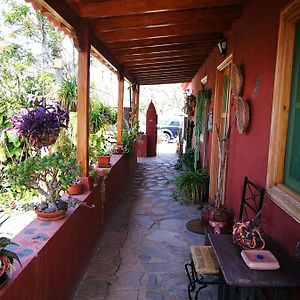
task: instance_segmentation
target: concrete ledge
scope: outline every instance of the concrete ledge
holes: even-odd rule
[[[131,176],[137,163],[135,152],[129,159],[122,155],[113,155],[111,160],[112,164],[110,174],[106,180],[106,184],[104,210],[104,221],[102,224],[102,210],[100,185],[98,185],[91,191],[87,191],[83,194],[78,196],[79,199],[95,206],[95,208],[90,208],[83,206],[68,210],[64,219],[51,222],[46,222],[36,219],[27,226],[12,240],[20,246],[10,247],[21,257],[22,268],[15,263],[15,269],[12,277],[8,282],[0,291],[0,299],[11,300],[37,300],[72,299],[78,285],[91,259],[96,243],[100,239],[111,214],[118,201],[119,197]]]

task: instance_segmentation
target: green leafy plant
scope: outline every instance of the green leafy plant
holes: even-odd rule
[[[194,160],[195,150],[192,148],[190,148],[186,150],[186,152],[181,155],[180,154],[177,163],[176,161],[175,169],[180,170],[193,170],[194,168]]]
[[[137,138],[139,130],[139,126],[138,122],[135,122],[127,128],[124,128],[122,134],[122,138],[123,150],[126,154],[130,155],[134,150],[134,144]]]
[[[98,156],[110,156],[112,153],[112,149],[106,146],[107,147],[103,146],[105,147],[100,148],[97,153]]]
[[[10,271],[12,271],[13,267],[13,261],[16,260],[18,261],[21,266],[21,262],[17,254],[10,250],[6,249],[7,246],[12,245],[16,245],[18,244],[14,243],[9,239],[5,237],[0,237],[0,278],[5,272]]]
[[[58,98],[61,102],[61,104],[63,108],[73,112],[77,110],[77,81],[75,76],[67,76],[61,80],[58,92]]]
[[[201,171],[195,171],[189,170],[184,172],[176,178],[176,185],[177,189],[182,197],[182,201],[186,204],[191,204],[203,202],[206,200],[207,194],[207,187],[209,179],[208,175],[205,169]]]
[[[10,167],[8,171],[10,179],[14,185],[17,185],[35,189],[45,199],[46,203],[50,203],[55,207],[61,195],[76,178],[81,175],[82,169],[76,162],[75,157],[66,157],[60,152],[56,152],[50,155],[42,157],[37,155],[33,157],[30,157],[23,161],[19,164],[15,164]]]

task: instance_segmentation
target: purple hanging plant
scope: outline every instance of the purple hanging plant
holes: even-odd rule
[[[67,128],[69,121],[69,116],[68,111],[62,109],[58,103],[51,105],[46,105],[46,100],[43,96],[41,99],[35,101],[35,107],[30,109],[26,108],[23,109],[19,112],[10,117],[13,124],[10,129],[15,130],[20,137],[28,138],[29,142],[34,146],[38,147],[38,148],[49,145],[54,143],[58,135],[61,128]]]

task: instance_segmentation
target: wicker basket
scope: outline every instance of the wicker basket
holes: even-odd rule
[[[31,136],[30,140],[33,145],[38,148],[46,147],[54,144],[56,141],[58,137],[60,131],[59,129],[55,129],[48,133],[41,134],[37,135]]]
[[[243,76],[240,68],[235,64],[232,65],[231,82],[231,87],[232,95],[235,99],[239,97],[241,94],[243,86]]]
[[[249,107],[248,103],[245,101],[240,97],[238,97],[236,107],[236,112],[237,128],[239,133],[241,134],[245,132],[249,125],[250,116]]]

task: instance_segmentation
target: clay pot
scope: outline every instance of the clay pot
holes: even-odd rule
[[[65,217],[66,210],[58,210],[54,212],[49,213],[41,211],[35,210],[35,212],[37,216],[38,219],[46,221],[50,221],[57,220]]]
[[[67,189],[68,194],[71,195],[78,195],[83,193],[83,188],[84,188],[83,184],[72,184],[74,185],[70,185]]]
[[[97,158],[98,166],[102,167],[103,166],[110,166],[110,157],[112,156],[97,156]]]

